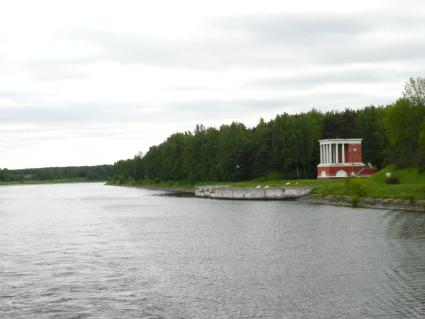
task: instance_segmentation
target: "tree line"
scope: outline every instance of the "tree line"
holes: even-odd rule
[[[12,170],[4,169],[0,169],[0,181],[7,182],[41,181],[68,179],[81,179],[91,181],[97,181],[106,180],[114,175],[114,171],[115,167],[112,165],[98,165],[96,166],[86,166],[64,167],[54,167],[40,168],[20,169]]]
[[[259,178],[273,179],[288,178],[315,178],[319,155],[318,139],[331,138],[363,138],[363,160],[380,168],[392,164],[403,166],[424,166],[425,150],[425,78],[411,78],[406,84],[402,97],[392,104],[384,106],[369,106],[359,110],[348,109],[323,113],[313,109],[309,112],[291,115],[286,113],[277,115],[274,119],[267,122],[261,119],[255,127],[249,128],[241,123],[234,122],[229,125],[223,125],[218,128],[197,125],[194,131],[173,134],[162,143],[151,147],[144,157],[137,156],[132,159],[122,160],[115,163],[115,174],[113,182],[125,183],[127,179],[156,182],[173,181],[188,183],[207,181],[232,181]]]

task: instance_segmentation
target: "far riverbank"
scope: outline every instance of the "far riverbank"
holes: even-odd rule
[[[105,182],[105,180],[90,180],[86,178],[71,178],[69,179],[63,179],[41,180],[30,180],[16,181],[4,182],[0,182],[0,186],[4,186],[23,185],[29,185],[50,184],[55,184],[76,183],[94,183]]]

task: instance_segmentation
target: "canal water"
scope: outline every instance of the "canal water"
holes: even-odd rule
[[[404,212],[336,207],[284,201],[224,201],[183,197],[162,196],[162,192],[131,188],[107,186],[96,183],[0,187],[0,318],[425,318],[425,214]]]

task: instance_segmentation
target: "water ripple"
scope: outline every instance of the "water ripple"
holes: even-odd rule
[[[3,187],[0,196],[0,318],[424,318],[425,311],[425,214],[310,205],[296,202],[269,202],[215,201],[183,197],[161,196],[161,192],[127,188],[109,187],[99,184],[74,184],[10,187]]]

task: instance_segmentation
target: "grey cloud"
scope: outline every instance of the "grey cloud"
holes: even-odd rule
[[[303,74],[290,75],[263,79],[254,80],[246,83],[246,88],[259,87],[267,87],[273,89],[279,88],[286,89],[303,88],[303,89],[316,87],[321,85],[330,84],[363,84],[367,83],[372,84],[382,82],[394,82],[401,83],[412,76],[411,71],[406,69],[402,70],[396,70],[380,67],[369,68],[371,67],[363,67],[365,68],[353,69],[336,69],[328,71],[314,72]],[[425,68],[420,68],[415,71],[424,73]]]
[[[95,58],[99,61],[102,60],[107,60],[125,64],[142,64],[166,67],[183,67],[207,69],[213,67],[218,67],[231,64],[237,62],[230,50],[236,45],[240,47],[251,45],[242,39],[236,38],[230,39],[226,37],[214,38],[195,39],[188,41],[174,42],[151,38],[137,34],[129,35],[99,31],[93,31],[91,32],[73,32],[70,36],[96,45],[102,48],[104,52]],[[67,60],[62,62],[66,64]]]
[[[0,98],[4,98],[8,99],[11,98],[15,99],[18,98],[18,99],[23,97],[27,94],[26,93],[18,91],[10,90],[0,90]]]
[[[289,42],[293,43],[302,42],[307,42],[311,43],[312,39],[317,39],[317,41],[322,41],[332,39],[336,37],[358,36],[372,33],[376,31],[395,31],[399,32],[416,30],[424,28],[423,21],[423,15],[419,14],[413,14],[401,16],[397,15],[388,15],[381,12],[377,12],[364,15],[358,14],[287,14],[264,15],[224,18],[214,19],[213,25],[228,32],[242,32],[250,35],[258,41],[271,42]]]
[[[216,69],[234,66],[256,66],[273,68],[277,67],[292,66],[296,63],[311,62],[334,64],[385,61],[415,59],[424,60],[425,43],[411,37],[425,32],[422,15],[413,15],[401,17],[388,16],[377,13],[366,16],[354,15],[299,15],[282,14],[278,15],[222,18],[210,20],[210,24],[223,35],[211,36],[183,41],[168,41],[136,34],[126,35],[101,31],[75,31],[65,36],[94,44],[102,48],[104,53],[90,59],[71,61],[61,61],[65,63],[90,63],[101,60],[110,60],[120,63],[146,64],[167,67],[181,67],[207,69],[212,68]],[[397,32],[395,39],[380,39],[377,33],[390,31]],[[400,41],[400,34],[409,35]]]
[[[59,106],[48,105],[37,107],[32,106],[24,107],[0,107],[0,111],[2,115],[0,119],[0,124],[23,124],[39,126],[43,126],[47,125],[54,127],[67,126],[69,125],[82,127],[86,125],[106,123],[116,124],[122,122],[127,124],[132,123],[148,123],[154,121],[163,123],[201,119],[208,119],[212,117],[219,118],[226,113],[234,115],[244,112],[252,112],[259,108],[274,109],[282,105],[285,102],[278,100],[255,100],[243,99],[241,100],[200,100],[176,103],[158,104],[149,106],[145,105],[137,105],[127,104],[123,105],[102,103],[91,104],[77,103]]]
[[[0,125],[32,125],[35,129],[48,127],[57,129],[61,127],[65,129],[71,127],[87,128],[91,125],[104,125],[110,127],[121,123],[141,125],[153,123],[162,123],[191,122],[195,121],[204,122],[212,119],[217,120],[227,118],[259,118],[262,113],[272,114],[287,112],[305,111],[320,104],[325,106],[336,107],[346,106],[350,102],[356,106],[360,106],[368,101],[372,101],[371,97],[352,93],[338,92],[334,93],[312,93],[282,98],[232,99],[227,100],[219,99],[209,99],[150,105],[94,103],[90,104],[80,103],[71,103],[59,106],[48,105],[37,107],[33,106],[23,107],[0,107]],[[361,101],[361,103],[353,103],[352,101]]]
[[[124,120],[130,120],[135,118],[140,118],[141,113],[139,107],[132,105],[128,105],[124,107],[118,105],[106,104],[96,104],[70,103],[66,105],[54,105],[38,106],[0,107],[0,111],[2,115],[0,119],[0,123],[27,123],[59,125],[66,123],[73,123],[81,125],[84,123],[113,122]]]
[[[39,99],[47,96],[47,94],[43,93],[32,92],[17,90],[0,90],[0,99],[5,99],[15,101],[15,102],[26,103],[33,101],[35,99]]]
[[[365,16],[353,15],[331,15],[325,16],[303,15],[282,15],[260,16],[220,19],[216,23],[218,27],[233,32],[243,32],[249,35],[257,46],[264,46],[265,50],[275,49],[277,54],[288,52],[292,53],[289,58],[295,61],[305,61],[332,64],[370,62],[379,62],[397,60],[424,59],[425,43],[419,40],[425,33],[424,17],[417,14],[402,17],[390,16],[377,13]],[[383,38],[379,33],[394,33],[394,38],[390,39]],[[407,35],[400,40],[400,34]]]
[[[27,66],[32,73],[35,79],[39,81],[56,81],[77,79],[81,79],[87,77],[87,74],[80,68],[97,62],[101,60],[101,56],[94,56],[92,57],[77,58],[49,59],[41,59],[29,62]]]
[[[331,15],[325,16],[319,15],[283,14],[278,15],[268,15],[217,19],[215,23],[218,28],[231,32],[241,32],[251,36],[260,43],[302,43],[314,41],[323,41],[326,37],[334,38],[338,36],[354,35],[364,33],[369,31],[371,27],[365,21],[357,19],[353,16],[339,16]]]

